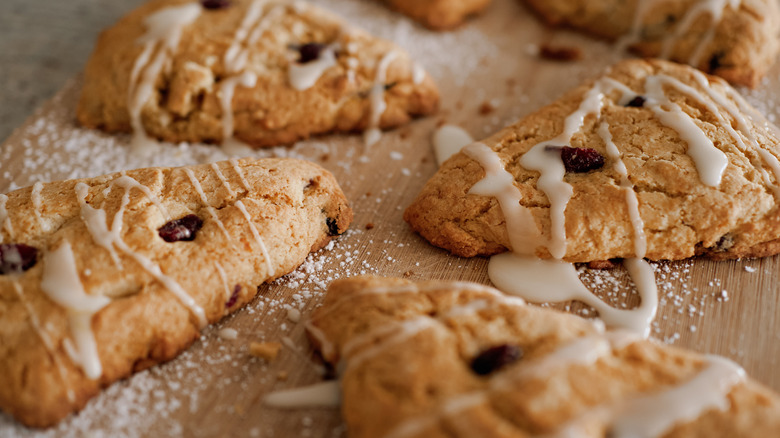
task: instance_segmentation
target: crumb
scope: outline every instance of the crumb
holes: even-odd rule
[[[299,322],[301,317],[301,313],[298,309],[294,308],[289,308],[287,312],[287,317],[290,321],[294,323],[298,323]]]
[[[329,160],[330,156],[330,155],[326,153],[322,155],[321,154],[320,161],[321,161],[325,162]]]
[[[487,101],[484,101],[479,107],[479,114],[485,116],[483,115],[487,115],[491,113],[496,109],[491,102]]]
[[[233,340],[237,339],[238,335],[238,333],[235,329],[229,328],[224,328],[220,330],[219,329],[218,334],[219,338],[227,340]]]
[[[405,272],[404,271],[403,276],[405,278],[409,278],[414,275],[414,272],[410,270]]]
[[[428,159],[428,157],[424,157],[421,159],[421,163],[427,163]]]
[[[287,381],[289,374],[287,371],[279,371],[276,376],[277,380],[282,381]]]
[[[441,119],[437,121],[436,127],[439,128],[447,124],[447,120],[445,119]]]
[[[370,197],[372,196],[372,192],[366,192],[365,195],[366,197]]]
[[[580,60],[583,57],[580,49],[575,47],[553,46],[544,43],[539,50],[539,56],[544,59],[550,60],[567,62]]]
[[[749,266],[745,266],[744,269],[746,272],[751,273],[756,272],[756,268]]]
[[[407,128],[405,128],[400,131],[399,135],[402,140],[404,140],[408,139],[411,135],[411,130]]]
[[[264,359],[269,362],[274,360],[278,355],[282,345],[277,342],[251,342],[249,348],[249,352],[252,356]]]
[[[365,229],[368,230],[370,230],[374,228],[375,227],[374,223],[368,223],[365,225]]]

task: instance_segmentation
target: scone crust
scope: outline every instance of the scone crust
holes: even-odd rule
[[[402,279],[359,277],[332,282],[323,305],[312,315],[310,337],[327,361],[339,364],[343,401],[342,412],[352,438],[386,436],[399,427],[414,425],[405,436],[421,437],[440,436],[521,437],[550,435],[575,419],[588,418],[589,411],[599,405],[620,404],[638,395],[660,391],[689,380],[706,367],[704,356],[643,339],[617,347],[592,363],[575,363],[557,368],[553,363],[541,378],[506,379],[489,391],[491,381],[520,373],[522,367],[580,338],[600,335],[595,325],[581,318],[551,310],[507,301],[500,293],[457,283],[431,281],[414,284]],[[673,426],[663,437],[744,436],[772,436],[780,431],[780,398],[749,378],[730,389],[728,410],[707,410],[695,420]],[[522,359],[488,376],[479,376],[470,369],[472,359],[487,348],[508,344],[521,347]],[[586,437],[607,437],[609,425],[595,415],[588,424]],[[401,329],[398,324],[422,319],[430,322],[424,330]],[[480,401],[473,396],[484,391],[486,398]]]
[[[414,19],[429,28],[435,30],[446,30],[454,28],[462,24],[471,16],[479,13],[489,6],[492,0],[384,0],[392,8]]]
[[[732,137],[707,108],[686,94],[668,88],[670,95],[728,158],[729,163],[718,188],[704,186],[693,161],[687,154],[687,144],[676,131],[661,124],[650,109],[625,107],[615,103],[616,96],[607,96],[600,121],[591,114],[568,146],[594,148],[606,157],[606,146],[597,131],[600,122],[607,122],[636,191],[647,240],[647,258],[654,260],[678,260],[702,254],[715,258],[759,257],[775,254],[780,250],[780,216],[773,190],[764,183],[761,170],[736,147]],[[404,216],[413,229],[435,245],[465,257],[494,255],[510,248],[504,215],[496,198],[469,194],[470,188],[485,176],[484,170],[478,162],[461,152],[446,162],[424,187]],[[635,237],[619,175],[613,168],[613,163],[609,158],[602,169],[585,173],[567,173],[564,180],[573,186],[574,193],[565,211],[567,251],[563,259],[570,262],[587,262],[635,256]],[[557,101],[483,141],[497,153],[522,195],[521,204],[531,210],[538,228],[546,239],[550,237],[550,204],[545,194],[536,188],[539,172],[526,170],[518,162],[521,156],[537,143],[554,138],[562,131],[565,118],[579,107],[584,95],[594,85],[592,81],[569,92]],[[647,75],[664,74],[695,87],[694,70],[686,66],[657,60],[628,60],[614,66],[605,74],[641,94]],[[780,156],[779,139],[768,123],[757,114],[744,115],[760,147],[775,157]],[[708,77],[709,85],[717,92],[723,92],[729,85],[716,77]],[[536,251],[537,256],[549,259],[550,253],[540,246]],[[771,183],[779,184],[766,167]]]
[[[256,148],[291,143],[317,134],[360,131],[369,127],[371,112],[369,93],[374,83],[378,65],[385,54],[394,50],[398,55],[387,71],[384,96],[387,107],[379,121],[379,128],[392,128],[408,122],[411,118],[432,113],[438,107],[439,95],[434,82],[427,74],[416,83],[414,79],[415,66],[407,53],[394,44],[350,27],[340,19],[314,6],[307,6],[297,13],[291,2],[275,0],[266,4],[265,11],[287,4],[283,18],[274,21],[250,52],[248,65],[245,70],[257,74],[257,86],[251,87],[237,86],[231,104],[234,117],[234,137]],[[144,104],[141,114],[142,125],[150,136],[166,141],[220,143],[224,141],[220,83],[234,73],[228,72],[223,58],[253,0],[233,0],[230,7],[220,10],[204,10],[194,23],[184,28],[180,43],[157,80],[152,97]],[[78,122],[84,126],[114,132],[131,132],[128,99],[133,65],[144,47],[136,41],[145,33],[144,19],[162,8],[192,3],[185,0],[154,0],[140,7],[123,18],[114,26],[102,32],[85,70],[83,91],[77,109]],[[339,45],[337,65],[327,70],[313,87],[297,92],[288,82],[288,68],[299,56],[292,47],[311,42]]]
[[[737,10],[726,7],[710,42],[704,49],[694,67],[724,78],[733,84],[757,87],[775,61],[780,47],[780,5],[775,0],[742,0]],[[598,37],[617,40],[630,32],[639,0],[603,0],[524,0],[526,4],[551,26],[566,26],[580,30]],[[640,56],[655,57],[662,55],[664,40],[673,34],[687,12],[700,3],[696,0],[678,0],[657,3],[648,13],[642,25],[640,39],[630,46]],[[712,22],[708,14],[704,12],[674,44],[668,59],[678,62],[690,63],[700,42],[707,37]]]
[[[82,219],[75,189],[79,182],[90,186],[86,201],[91,207],[104,209],[110,222],[119,208],[124,189],[113,184],[122,175],[114,174],[94,178],[47,183],[41,188],[41,221],[36,218],[30,187],[9,193],[7,204],[14,235],[2,228],[3,243],[23,243],[40,249],[36,265],[22,274],[0,275],[0,383],[0,408],[28,426],[47,427],[83,406],[104,387],[139,370],[173,358],[197,338],[201,329],[191,310],[126,252],[117,249],[122,268],[117,267],[108,250],[96,243]],[[152,168],[129,171],[125,174],[147,187],[168,213],[168,217],[138,188],[129,189],[130,200],[123,217],[122,239],[134,253],[147,257],[186,291],[204,311],[209,324],[238,309],[254,298],[260,285],[292,271],[313,251],[323,246],[336,235],[345,232],[353,214],[333,175],[311,162],[289,159],[246,160],[215,163],[227,183],[223,183],[212,166],[204,165],[181,168]],[[87,294],[107,296],[113,300],[92,317],[91,323],[103,372],[97,380],[88,379],[82,369],[71,360],[64,345],[73,340],[66,310],[51,300],[40,286],[47,254],[67,242],[71,245],[81,282]],[[168,221],[194,214],[204,221],[193,241],[166,242],[158,234],[158,229]],[[185,170],[189,170],[200,183],[218,222],[201,199]],[[238,203],[250,217],[270,257],[268,261]]]

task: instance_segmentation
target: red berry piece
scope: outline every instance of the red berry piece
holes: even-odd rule
[[[565,146],[561,148],[561,158],[565,167],[566,172],[583,173],[603,167],[605,163],[605,159],[603,155],[594,149],[590,148],[576,148]]]
[[[231,4],[230,0],[201,0],[201,4],[205,9],[214,10],[223,9],[229,7]]]
[[[300,56],[298,62],[304,64],[319,59],[320,55],[322,51],[326,47],[324,44],[316,43],[308,43],[299,47],[298,49]]]
[[[229,308],[236,304],[237,301],[241,290],[241,285],[237,284],[236,284],[230,297],[226,303],[225,304],[225,308]]]
[[[23,244],[0,244],[0,274],[20,273],[31,268],[36,264],[38,251],[36,248]]]
[[[624,106],[628,107],[632,107],[637,108],[643,107],[647,99],[642,96],[636,96]]]
[[[504,367],[513,363],[522,358],[523,354],[522,349],[515,345],[504,344],[487,349],[474,358],[471,364],[471,368],[477,375],[488,375]]]
[[[188,215],[179,219],[171,221],[162,226],[158,231],[158,234],[167,242],[190,241],[194,240],[197,232],[203,226],[203,222],[197,215]]]

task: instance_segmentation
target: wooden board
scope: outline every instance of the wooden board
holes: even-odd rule
[[[84,436],[88,431],[100,436],[150,436],[177,435],[203,437],[224,436],[279,437],[295,436],[332,437],[346,434],[338,413],[335,409],[275,410],[261,405],[264,393],[320,381],[321,371],[306,340],[302,324],[289,319],[287,308],[300,309],[305,319],[322,298],[324,289],[332,279],[364,274],[478,281],[487,284],[486,259],[461,259],[432,247],[410,231],[402,219],[402,212],[437,168],[429,139],[437,124],[444,120],[464,127],[478,139],[533,111],[622,57],[606,44],[576,34],[546,29],[513,0],[496,0],[487,13],[456,32],[437,34],[426,30],[372,2],[357,0],[316,1],[383,37],[393,39],[410,51],[439,82],[443,98],[440,114],[386,134],[381,142],[366,150],[359,136],[332,136],[259,152],[257,156],[291,156],[308,158],[330,169],[341,183],[356,213],[353,228],[330,248],[313,255],[298,271],[264,288],[259,297],[245,309],[204,332],[203,338],[179,358],[111,386],[77,415],[48,431],[30,431],[0,413],[0,436]],[[756,260],[717,262],[702,260],[656,264],[662,302],[652,335],[660,341],[729,357],[742,364],[754,378],[780,391],[780,305],[778,301],[779,257]],[[44,181],[101,174],[127,168],[207,162],[223,158],[218,148],[202,145],[163,145],[150,158],[127,155],[127,138],[82,130],[74,125],[74,109],[81,83],[77,77],[18,129],[0,149],[0,191]],[[623,270],[609,272],[583,271],[586,281],[616,302],[637,302]],[[541,61],[532,54],[535,44],[548,43],[580,47],[585,58],[576,64]],[[762,87],[747,97],[773,120],[779,112],[772,95],[780,90],[777,68]],[[268,364],[247,355],[249,341],[282,341],[286,344],[277,360]],[[223,340],[216,333],[226,327],[238,330],[238,340]],[[485,115],[479,108],[488,101],[497,107]],[[571,308],[581,313],[588,310],[578,305]]]

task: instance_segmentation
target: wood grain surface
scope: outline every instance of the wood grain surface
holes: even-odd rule
[[[262,397],[269,392],[321,381],[323,370],[307,342],[302,324],[289,316],[288,308],[301,309],[304,320],[319,303],[330,280],[364,273],[415,279],[459,279],[488,284],[485,258],[461,259],[434,248],[410,231],[402,219],[402,212],[437,168],[429,137],[442,120],[462,126],[479,139],[542,106],[623,56],[607,44],[568,32],[548,30],[513,0],[496,0],[486,13],[455,32],[436,35],[373,3],[359,0],[323,0],[314,2],[334,10],[380,36],[393,39],[412,53],[439,83],[443,99],[440,114],[385,134],[380,143],[365,149],[360,136],[325,136],[292,146],[257,152],[258,156],[301,156],[321,164],[336,174],[356,213],[352,229],[331,247],[314,255],[295,273],[263,288],[255,302],[205,332],[201,339],[179,358],[111,386],[79,413],[54,428],[40,432],[27,429],[0,413],[0,436],[166,436],[335,437],[347,434],[336,409],[277,410],[263,406]],[[652,336],[660,341],[729,357],[744,366],[754,378],[780,391],[780,304],[778,300],[780,257],[763,259],[720,262],[700,260],[655,264],[662,302]],[[125,168],[153,165],[179,165],[225,158],[216,147],[203,145],[161,145],[152,157],[128,156],[127,137],[84,131],[74,126],[74,109],[81,83],[76,77],[10,136],[0,149],[0,191],[48,180],[95,175]],[[614,271],[582,271],[582,278],[602,296],[610,294],[610,302],[636,304],[637,298],[622,268]],[[773,120],[779,112],[775,95],[780,89],[777,67],[758,91],[750,92],[747,97]],[[543,43],[579,48],[584,56],[580,62],[562,63],[540,60],[532,50]],[[268,364],[247,354],[250,341],[279,341],[285,345],[277,359]],[[237,340],[221,339],[217,331],[228,327],[238,330]],[[582,306],[573,305],[572,311],[594,315]],[[484,103],[495,108],[485,112]]]

